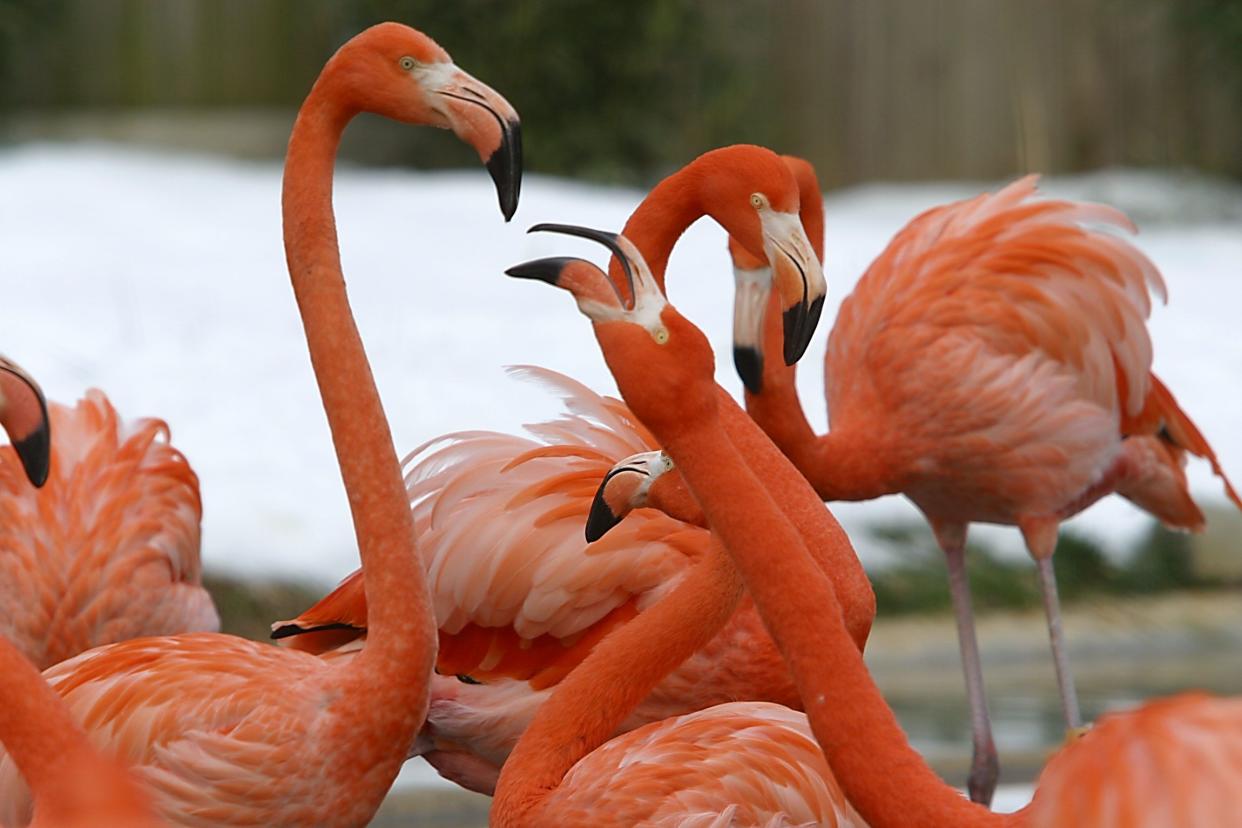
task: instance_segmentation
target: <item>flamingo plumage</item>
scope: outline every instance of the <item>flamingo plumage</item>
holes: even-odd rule
[[[389,430],[345,292],[331,203],[332,172],[341,133],[354,115],[365,110],[407,123],[447,127],[473,146],[492,172],[506,218],[516,207],[520,177],[516,114],[501,96],[453,65],[447,53],[426,35],[396,23],[377,24],[346,43],[328,62],[300,110],[289,145],[282,202],[289,271],[350,506],[367,583],[371,635],[365,649],[346,664],[225,635],[195,634],[135,640],[94,649],[54,667],[47,677],[96,744],[129,762],[163,817],[179,825],[295,825],[361,826],[371,818],[407,755],[426,713],[428,683],[435,656],[435,629],[422,569],[410,554],[416,538]],[[29,800],[8,756],[0,764],[0,793],[6,825],[29,820]]]
[[[839,791],[826,764],[812,749],[804,718],[790,710],[760,703],[731,703],[652,725],[606,741],[616,726],[667,672],[720,630],[741,599],[741,581],[732,563],[714,538],[706,554],[662,600],[601,642],[560,684],[523,735],[501,772],[491,817],[495,826],[534,826],[554,824],[634,825],[787,825],[858,826],[862,824]],[[548,226],[608,244],[626,274],[630,307],[601,270],[581,260],[548,258],[509,269],[509,275],[546,281],[571,292],[603,341],[602,328],[630,318],[650,323],[660,291],[636,248],[625,238],[571,227]],[[652,329],[654,339],[668,332]]]
[[[730,438],[723,410],[729,403],[715,385],[712,352],[704,336],[654,289],[640,290],[652,298],[642,313],[591,315],[597,340],[625,401],[665,448],[701,508],[714,536],[728,553],[794,675],[812,730],[848,803],[872,828],[891,827],[1090,825],[1094,828],[1155,828],[1167,825],[1229,825],[1242,807],[1242,703],[1189,693],[1104,717],[1096,727],[1064,748],[1045,768],[1031,804],[1015,814],[994,814],[941,781],[909,744],[896,719],[876,687],[847,626],[834,587],[770,491],[774,477],[801,477],[790,463],[771,465],[763,478],[756,476]],[[841,533],[831,543],[849,549],[849,540]],[[637,251],[629,250],[633,271],[640,272]],[[788,496],[809,497],[805,490],[791,490]]]
[[[492,794],[499,770],[539,707],[607,634],[631,621],[670,591],[707,552],[708,534],[703,529],[651,511],[640,512],[600,542],[588,544],[582,533],[597,489],[620,455],[654,445],[651,436],[620,401],[598,395],[576,381],[544,369],[525,367],[517,370],[563,396],[569,413],[555,420],[526,426],[534,439],[487,432],[470,432],[442,437],[407,457],[406,480],[438,619],[440,647],[427,721],[418,750],[443,775],[472,790]],[[748,598],[744,600],[719,633],[666,675],[619,726],[621,732],[730,701],[748,698],[798,708],[798,697]],[[275,625],[277,635],[308,652],[344,655],[366,631],[366,605],[357,571],[325,598],[292,621]]]
[[[0,605],[5,609],[0,631],[42,670],[96,646],[144,636],[219,630],[219,616],[201,581],[201,502],[197,477],[184,456],[170,444],[168,424],[158,419],[122,420],[103,393],[92,389],[75,406],[49,405],[51,463],[45,484],[37,490],[26,484],[22,467],[12,453],[0,452]]]

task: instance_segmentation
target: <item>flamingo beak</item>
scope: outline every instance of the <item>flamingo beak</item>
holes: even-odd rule
[[[754,394],[762,392],[763,378],[763,349],[764,321],[772,284],[772,269],[768,267],[745,268],[734,265],[735,292],[733,326],[733,355],[735,368],[747,390]]]
[[[605,475],[592,502],[585,530],[587,542],[595,542],[617,525],[632,511],[646,506],[651,487],[660,476],[672,466],[664,452],[656,450],[631,455],[618,463]]]
[[[453,65],[448,78],[432,91],[443,98],[444,113],[450,127],[458,137],[475,148],[494,181],[502,214],[508,222],[516,212],[520,195],[522,171],[522,154],[520,120],[516,111],[500,94]]]
[[[50,464],[50,431],[46,401],[38,384],[17,365],[0,356],[0,426],[7,432],[29,480],[36,487],[41,487],[47,480]]]
[[[773,268],[773,284],[780,295],[784,335],[783,354],[786,365],[792,365],[800,359],[808,346],[818,324],[827,290],[826,282],[821,266],[805,233],[797,214],[769,211],[761,216],[765,248]]]

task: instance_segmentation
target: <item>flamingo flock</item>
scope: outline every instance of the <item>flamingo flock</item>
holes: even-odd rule
[[[654,187],[618,233],[546,221],[531,230],[587,238],[608,250],[608,267],[565,256],[515,264],[506,274],[565,290],[589,322],[622,398],[613,400],[546,368],[517,369],[563,396],[568,415],[528,427],[531,437],[464,431],[431,441],[399,461],[346,292],[331,197],[336,151],[346,125],[360,112],[448,130],[474,149],[492,177],[505,221],[517,211],[523,171],[519,115],[500,94],[462,70],[430,36],[390,22],[355,35],[327,63],[304,101],[290,137],[281,199],[288,270],[350,509],[362,567],[299,617],[272,625],[277,646],[225,635],[201,581],[199,481],[159,419],[124,422],[99,390],[72,407],[46,403],[36,382],[15,364],[0,358],[0,421],[12,444],[0,450],[0,826],[364,826],[371,820],[405,760],[422,755],[447,779],[492,797],[493,826],[1076,826],[1138,828],[1238,825],[1242,811],[1242,700],[1188,692],[1082,725],[1061,624],[1051,561],[1060,521],[1117,492],[1171,527],[1198,531],[1205,519],[1187,491],[1187,456],[1208,461],[1234,505],[1242,505],[1207,441],[1154,373],[1146,316],[1166,289],[1156,266],[1114,230],[1134,227],[1112,207],[1038,198],[1035,177],[914,217],[868,269],[837,315],[824,361],[830,432],[817,436],[807,422],[793,381],[825,303],[823,196],[810,163],[753,145],[708,150]],[[947,559],[974,735],[968,798],[936,776],[906,738],[862,659],[877,607],[859,556],[824,501],[863,500],[902,492],[925,514]],[[998,775],[965,572],[966,527],[980,521],[1018,526],[1035,561],[1069,738],[1043,769],[1030,805],[1011,815],[988,810]],[[733,362],[745,386],[744,407],[714,380],[715,357],[703,333],[665,298],[665,269],[683,231],[706,215],[727,232],[734,271]]]

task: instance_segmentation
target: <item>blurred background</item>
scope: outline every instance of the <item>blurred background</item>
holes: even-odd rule
[[[346,133],[335,199],[350,290],[402,454],[446,431],[484,427],[510,431],[559,411],[545,392],[504,378],[500,365],[532,362],[559,369],[605,392],[613,388],[587,327],[565,300],[498,277],[504,267],[534,256],[567,253],[567,242],[522,235],[531,222],[547,219],[618,228],[649,186],[711,146],[754,141],[813,160],[827,193],[830,306],[799,380],[812,422],[825,427],[818,362],[834,307],[895,231],[921,210],[1038,171],[1048,194],[1107,202],[1124,209],[1141,227],[1137,242],[1169,280],[1171,303],[1152,314],[1157,369],[1237,478],[1242,473],[1242,338],[1236,334],[1242,242],[1242,0],[776,0],[629,0],[456,0],[0,0],[0,250],[2,347],[67,403],[91,385],[103,387],[126,416],[163,416],[204,482],[206,565],[229,630],[262,638],[271,620],[294,615],[357,564],[348,518],[284,274],[278,210],[280,163],[296,109],[326,58],[356,31],[389,18],[426,30],[469,72],[501,91],[522,115],[528,177],[515,224],[500,224],[489,182],[469,149],[446,135],[362,117]],[[1170,534],[1114,497],[1069,524],[1056,559],[1086,715],[1189,686],[1242,693],[1242,522],[1205,468],[1193,466],[1191,485],[1210,517],[1204,536]],[[881,616],[867,656],[912,736],[951,781],[965,778],[967,724],[943,562],[917,512],[895,498],[837,509],[874,576]],[[1033,571],[1012,529],[977,530],[970,565],[1005,782],[1028,781],[1062,737]],[[698,224],[679,245],[668,280],[672,297],[728,354],[730,276],[719,229]],[[479,825],[486,801],[452,796],[417,768],[385,816],[392,824]],[[727,388],[739,388],[726,359],[718,375]]]

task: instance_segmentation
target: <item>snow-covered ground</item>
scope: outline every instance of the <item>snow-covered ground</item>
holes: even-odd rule
[[[51,398],[69,402],[91,385],[105,389],[125,416],[161,415],[201,476],[205,510],[205,558],[210,568],[335,580],[357,564],[344,498],[285,272],[279,217],[280,167],[271,163],[139,153],[107,146],[29,145],[0,151],[0,350],[29,368]],[[558,413],[560,404],[541,389],[509,380],[501,366],[528,363],[547,366],[614,394],[612,382],[585,321],[562,292],[502,276],[504,268],[532,257],[579,254],[603,262],[597,246],[560,236],[524,234],[526,226],[549,219],[618,230],[643,194],[530,175],[515,222],[503,224],[484,170],[445,174],[347,169],[337,171],[336,204],[345,273],[400,453],[449,430],[508,429]],[[1157,370],[1216,447],[1226,468],[1242,473],[1242,346],[1237,309],[1242,292],[1242,188],[1178,174],[1110,172],[1044,182],[1049,194],[1105,200],[1131,212],[1143,230],[1137,242],[1161,268],[1170,286],[1171,304],[1155,309],[1151,323]],[[813,424],[824,427],[820,359],[836,305],[897,228],[927,206],[979,192],[980,184],[863,187],[831,194],[827,202],[829,305],[800,379]],[[721,355],[717,376],[730,389],[740,388],[728,357],[731,278],[721,230],[702,221],[684,237],[671,262],[668,281],[671,299],[707,332]],[[1073,524],[1117,548],[1147,525],[1134,509],[1115,498],[1094,507]],[[835,508],[851,532],[875,521],[917,516],[907,502],[893,499]],[[1193,489],[1211,500],[1221,491],[1202,464],[1190,469]],[[1015,540],[1014,530],[993,530]],[[876,554],[864,539],[862,554]]]

